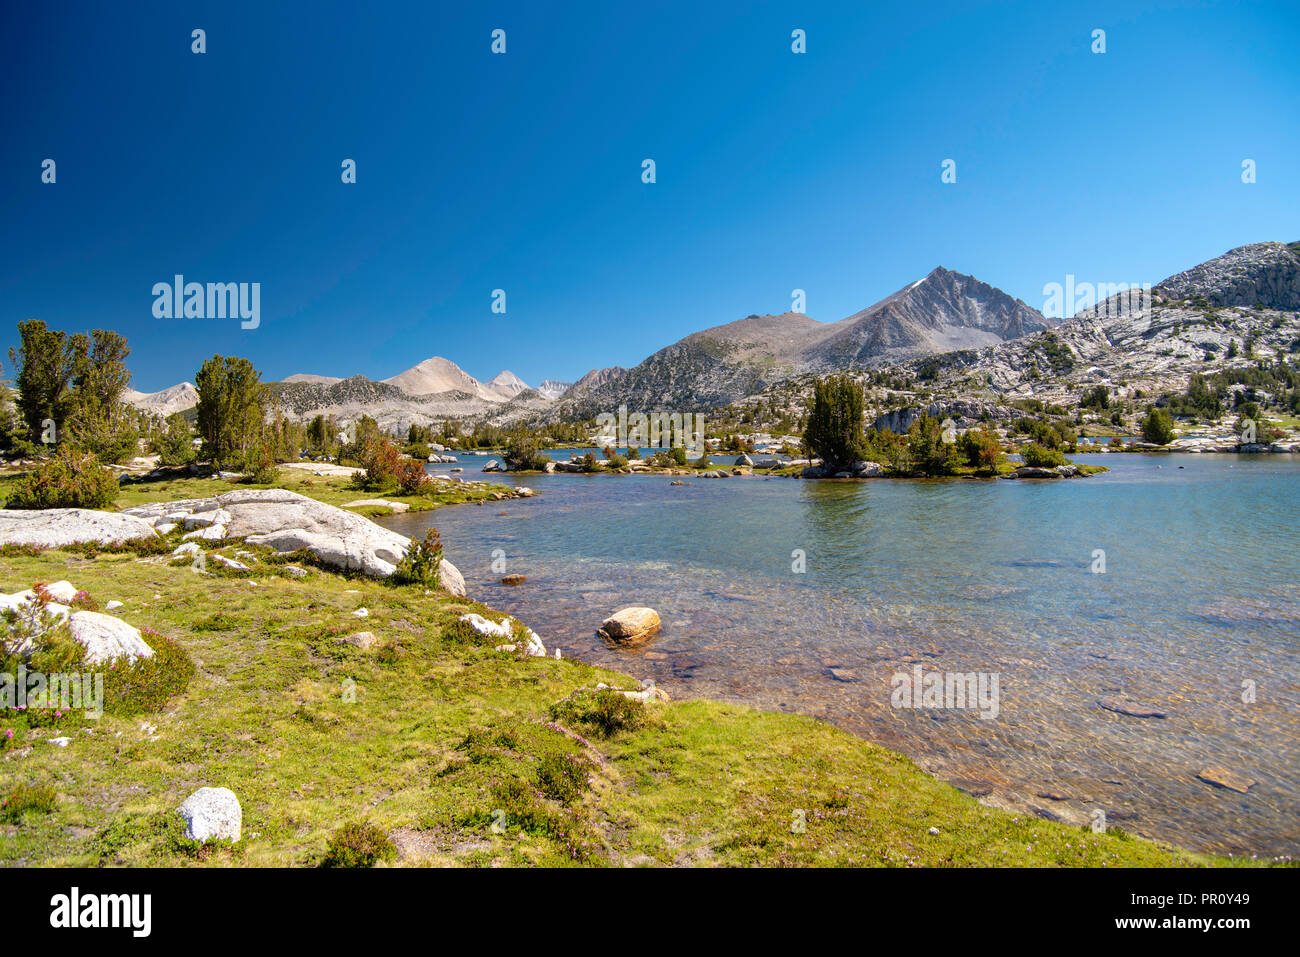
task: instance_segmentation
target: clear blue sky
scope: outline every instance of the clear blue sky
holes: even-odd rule
[[[1153,282],[1249,241],[1300,240],[1300,3],[807,3],[131,3],[5,4],[0,8],[0,321],[6,354],[18,320],[34,317],[69,331],[108,326],[129,336],[136,388],[149,392],[189,378],[211,353],[249,356],[270,380],[296,372],[387,377],[437,353],[483,380],[508,367],[531,384],[614,364],[629,366],[685,334],[750,314],[787,311],[792,288],[807,290],[807,314],[829,322],[853,313],[941,264],[988,281],[1039,308],[1048,281]],[[244,332],[233,319],[154,319],[151,286],[180,272],[189,280],[261,282],[261,328]],[[342,159],[358,161],[358,183],[340,183]],[[492,289],[506,289],[507,315],[490,312]],[[957,160],[957,184],[939,182],[943,159]],[[490,32],[507,30],[507,54],[492,55]],[[206,29],[207,53],[190,53],[193,28]],[[43,159],[57,160],[57,183],[40,183]],[[808,53],[791,53],[792,29],[806,30]],[[1242,159],[1256,160],[1258,183],[1241,183]],[[641,183],[642,159],[657,161],[657,183]],[[1106,54],[1089,51],[1095,28],[1106,30]]]

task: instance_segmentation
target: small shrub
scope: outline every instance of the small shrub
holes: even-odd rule
[[[56,795],[53,788],[32,786],[25,784],[21,784],[0,802],[0,822],[9,823],[18,823],[23,815],[28,812],[43,813],[50,813],[55,809]]]
[[[355,476],[352,484],[357,488],[378,492],[392,492],[400,490],[404,494],[417,494],[428,480],[428,475],[424,468],[424,463],[405,456],[384,436],[369,438],[361,449],[360,462],[365,471]]]
[[[543,469],[546,463],[550,461],[549,457],[540,453],[537,441],[531,436],[521,432],[516,434],[511,437],[502,456],[506,468],[511,471],[538,470]]]
[[[92,509],[103,509],[112,503],[118,494],[118,484],[112,473],[101,465],[95,456],[81,453],[65,445],[59,449],[51,459],[34,471],[20,478],[15,484],[4,507],[11,509],[85,508]]]
[[[8,543],[0,546],[0,557],[7,558],[23,557],[30,558],[40,557],[47,548],[33,544],[18,544]]]
[[[279,475],[275,460],[270,451],[267,447],[259,445],[247,453],[242,464],[242,470],[246,473],[245,482],[252,484],[262,484],[269,485],[277,482]]]
[[[181,414],[176,413],[166,418],[164,431],[150,443],[150,450],[159,456],[159,465],[167,467],[172,467],[188,465],[196,460],[197,453],[193,445],[190,428]]]
[[[174,696],[184,691],[195,674],[195,666],[183,649],[171,639],[145,628],[142,632],[146,641],[154,651],[153,657],[137,658],[134,662],[112,661],[104,670],[104,709],[108,714],[129,715],[158,711]]]
[[[25,659],[44,646],[46,637],[52,633],[59,624],[59,620],[48,608],[51,598],[40,583],[33,588],[34,595],[15,608],[0,609],[0,659],[15,656]]]
[[[440,581],[439,574],[440,565],[443,558],[443,548],[436,528],[430,527],[426,532],[424,540],[420,542],[412,542],[406,553],[398,562],[393,578],[396,582],[404,584],[438,585]]]
[[[99,612],[101,607],[98,601],[97,601],[84,590],[79,590],[69,602],[69,606],[78,610],[92,611]]]
[[[648,721],[647,709],[644,704],[611,689],[602,689],[596,692],[580,689],[551,707],[550,712],[552,718],[557,721],[580,724],[591,727],[602,736],[609,737],[620,731],[635,730],[644,726]]]
[[[1026,465],[1039,468],[1051,468],[1067,464],[1067,460],[1058,449],[1049,448],[1036,443],[1032,443],[1022,450],[1022,456]]]
[[[573,754],[547,754],[542,757],[537,770],[537,787],[544,795],[566,805],[574,803],[590,788],[589,768],[591,763],[581,756]]]
[[[457,747],[457,751],[463,752],[466,756],[466,761],[472,765],[497,760],[503,751],[511,751],[519,748],[519,740],[512,731],[495,731],[485,728],[477,728],[471,730]]]
[[[1142,434],[1147,441],[1159,445],[1166,445],[1174,439],[1174,427],[1172,417],[1162,409],[1152,408],[1141,424]]]
[[[196,632],[212,632],[231,631],[240,627],[241,619],[236,616],[222,612],[216,612],[211,615],[196,621],[191,625],[191,629]]]
[[[369,868],[381,861],[390,861],[397,857],[397,847],[382,829],[369,823],[348,823],[336,830],[330,841],[321,866],[327,868]]]
[[[958,437],[957,446],[969,465],[978,469],[990,470],[995,468],[1002,459],[1002,448],[997,436],[988,430],[980,429],[972,429]]]
[[[514,776],[497,784],[493,789],[493,797],[499,810],[505,813],[504,823],[507,830],[516,828],[522,832],[549,836],[553,838],[562,839],[570,836],[571,828],[564,818],[540,802],[540,795],[530,783]],[[461,823],[470,824],[488,823],[494,820],[494,815],[479,811],[464,816]]]

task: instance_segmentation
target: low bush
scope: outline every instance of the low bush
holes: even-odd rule
[[[611,689],[603,689],[594,692],[584,689],[580,689],[551,707],[550,714],[554,720],[568,724],[580,724],[591,728],[601,736],[609,737],[618,732],[634,730],[645,726],[648,722],[647,710],[644,704]]]
[[[430,526],[423,541],[413,541],[406,553],[399,561],[393,576],[395,582],[403,584],[416,584],[436,587],[440,581],[439,571],[444,552],[437,529]]]
[[[366,441],[360,454],[360,465],[365,470],[354,477],[353,486],[361,489],[381,493],[400,492],[409,495],[418,493],[429,480],[423,462],[404,456],[386,437],[380,436]]]
[[[245,481],[250,484],[269,485],[277,482],[279,474],[274,457],[266,446],[260,445],[246,453],[242,463],[242,469],[246,476]]]
[[[193,445],[193,437],[189,427],[181,414],[177,413],[167,417],[164,431],[150,442],[150,450],[159,456],[159,465],[168,467],[183,466],[196,461],[197,452]]]
[[[1146,441],[1160,445],[1166,445],[1174,439],[1174,425],[1171,416],[1162,409],[1152,408],[1142,421],[1141,426],[1142,433]]]
[[[542,794],[566,805],[574,803],[590,788],[589,770],[591,766],[590,760],[575,754],[546,754],[541,758],[537,771],[537,787]]]
[[[397,855],[397,847],[382,829],[369,823],[348,823],[337,829],[331,838],[321,866],[325,868],[369,868],[380,862],[394,860]]]
[[[959,436],[957,442],[958,451],[964,456],[968,464],[974,468],[986,470],[994,469],[1003,458],[1001,444],[996,435],[986,429],[972,429]]]
[[[95,456],[83,453],[65,445],[60,448],[51,459],[16,482],[4,507],[11,509],[85,508],[102,509],[110,505],[118,495],[118,484],[112,473],[101,465]]]
[[[186,652],[173,640],[144,627],[142,631],[145,640],[154,651],[154,656],[138,658],[134,662],[114,661],[104,671],[104,712],[119,715],[131,715],[160,711],[171,698],[185,690],[195,674],[195,666]]]
[[[18,823],[23,815],[28,812],[43,813],[51,813],[55,808],[56,794],[53,788],[21,784],[0,802],[0,822],[11,824]]]
[[[1067,464],[1067,460],[1059,450],[1033,443],[1022,449],[1022,456],[1026,465],[1041,468],[1051,468]]]

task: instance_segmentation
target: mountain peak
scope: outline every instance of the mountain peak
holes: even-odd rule
[[[967,274],[936,266],[924,278],[910,283],[879,302],[835,324],[837,332],[817,348],[819,368],[846,367],[880,359],[905,359],[915,355],[984,347],[1052,327],[1055,323],[1016,298]]]
[[[503,370],[486,383],[484,387],[496,397],[506,401],[523,392],[529,390],[529,386],[508,370]]]
[[[123,393],[123,400],[136,408],[164,417],[190,408],[196,405],[198,400],[198,391],[193,383],[185,381],[154,393],[143,393],[128,389]]]
[[[512,372],[508,370],[503,370],[487,382],[488,385],[519,385],[527,388],[526,384]]]
[[[542,382],[536,387],[535,391],[544,398],[553,400],[562,397],[573,385],[573,383],[563,382],[547,379]]]
[[[415,396],[455,390],[475,395],[483,394],[484,386],[454,363],[440,356],[434,356],[421,361],[406,371],[382,381],[387,384],[393,385],[410,395]]]

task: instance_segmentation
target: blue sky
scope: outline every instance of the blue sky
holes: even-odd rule
[[[37,317],[60,329],[116,328],[130,339],[135,388],[149,392],[189,378],[212,353],[247,355],[270,380],[296,372],[388,377],[431,355],[444,355],[483,380],[507,367],[532,384],[614,364],[629,366],[687,333],[749,315],[789,310],[793,288],[806,289],[808,315],[833,322],[942,265],[974,275],[1040,308],[1045,282],[1153,282],[1249,241],[1300,239],[1300,5],[1289,3],[644,4],[131,3],[5,4],[0,10],[0,319],[6,357],[19,320]],[[196,282],[261,282],[261,327],[248,331],[231,319],[155,319],[151,288],[178,273]],[[340,182],[343,159],[357,160],[357,184]],[[207,53],[191,53],[192,29],[206,29]],[[490,52],[492,29],[506,30],[506,54]],[[791,53],[793,29],[806,30],[807,54]],[[1257,183],[1240,182],[1244,158],[1256,160]],[[40,182],[43,159],[57,161],[55,184]],[[1090,52],[1092,30],[1106,30],[1106,53]],[[956,160],[957,183],[941,183],[941,163]],[[495,288],[506,290],[506,315],[490,311]],[[641,182],[644,158],[656,160],[657,183]]]

